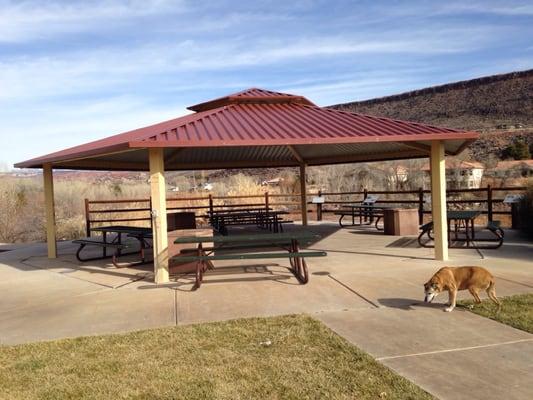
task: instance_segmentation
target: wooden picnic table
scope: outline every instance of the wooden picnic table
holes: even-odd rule
[[[341,206],[347,210],[342,210],[334,213],[337,215],[340,215],[339,222],[340,227],[351,226],[356,226],[369,225],[373,223],[375,218],[375,225],[376,229],[381,230],[378,226],[380,219],[383,218],[383,211],[387,209],[393,209],[396,207],[392,206],[370,204],[353,204]],[[348,225],[343,224],[342,221],[345,216],[351,216],[352,224]],[[355,219],[358,215],[359,219],[359,224],[355,224]]]
[[[307,266],[305,261],[305,257],[319,257],[328,255],[323,251],[300,251],[300,245],[320,238],[319,235],[306,231],[286,233],[275,233],[248,235],[234,235],[224,236],[216,235],[209,237],[186,236],[175,239],[174,244],[197,244],[196,248],[182,250],[182,254],[171,259],[180,262],[196,262],[196,279],[194,289],[199,288],[202,282],[204,272],[208,269],[214,269],[212,262],[216,260],[237,260],[283,258],[289,258],[291,266],[290,270],[302,285],[307,283],[309,278]],[[272,252],[272,247],[283,249],[286,252]],[[203,247],[203,243],[214,243],[213,247]],[[257,249],[265,249],[261,252]]]
[[[128,266],[146,263],[146,257],[145,250],[152,247],[148,240],[152,238],[152,228],[126,226],[122,225],[104,226],[91,228],[90,232],[100,232],[102,235],[102,239],[98,240],[91,238],[76,240],[72,242],[80,245],[76,255],[77,259],[82,262],[99,259],[103,259],[108,257],[107,250],[109,248],[113,249],[112,260],[113,264],[119,269],[118,257],[133,254],[140,254],[140,261],[128,264]],[[102,257],[82,258],[80,252],[87,246],[96,246],[102,248]],[[128,247],[123,240],[124,236],[134,238],[140,243],[140,250],[126,253],[122,251]],[[112,240],[108,240],[108,234],[116,234]]]

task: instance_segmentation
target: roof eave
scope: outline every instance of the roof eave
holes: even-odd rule
[[[41,168],[47,164],[53,164],[57,162],[67,163],[81,159],[89,158],[93,156],[99,156],[122,152],[131,150],[127,143],[124,143],[115,145],[99,148],[71,154],[67,156],[56,153],[52,153],[48,155],[28,160],[14,164],[14,168]]]
[[[434,133],[405,136],[406,135],[372,136],[342,137],[330,138],[296,138],[292,139],[286,138],[276,140],[266,139],[261,141],[249,139],[236,141],[214,140],[204,142],[194,141],[149,140],[139,141],[130,141],[127,145],[131,148],[143,148],[192,147],[231,147],[248,146],[252,145],[257,146],[288,145],[311,145],[338,144],[361,143],[396,142],[413,142],[443,140],[465,140],[466,145],[479,138],[479,133],[475,132],[449,132],[451,133],[434,134]],[[465,145],[464,143],[459,149],[463,150]]]

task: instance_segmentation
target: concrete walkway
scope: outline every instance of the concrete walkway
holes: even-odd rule
[[[309,228],[323,234],[323,239],[311,247],[328,251],[328,257],[309,260],[311,279],[309,285],[300,285],[285,268],[286,260],[270,260],[252,265],[231,261],[217,264],[217,270],[208,273],[200,290],[191,293],[192,283],[190,277],[176,277],[172,283],[163,287],[152,284],[150,267],[117,269],[104,262],[79,264],[74,257],[75,247],[68,243],[60,243],[60,260],[46,259],[44,245],[34,245],[0,253],[0,344],[11,344],[95,334],[110,333],[244,317],[305,313],[315,316],[341,335],[385,364],[440,398],[447,399],[533,398],[533,347],[533,336],[462,310],[446,313],[442,312],[442,303],[424,307],[422,284],[443,264],[432,260],[431,250],[418,248],[413,238],[388,237],[371,230],[338,229],[334,224],[315,224]],[[450,265],[480,265],[489,268],[497,278],[497,292],[499,296],[533,291],[533,247],[508,231],[504,247],[496,251],[452,250]]]

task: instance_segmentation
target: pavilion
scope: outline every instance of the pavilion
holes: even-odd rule
[[[445,155],[457,155],[480,135],[475,132],[468,132],[416,123],[352,113],[319,107],[304,97],[254,88],[188,107],[192,114],[53,153],[16,164],[17,168],[43,168],[48,254],[49,258],[57,258],[53,181],[53,169],[150,171],[150,177],[154,238],[154,273],[156,284],[169,281],[167,243],[166,200],[164,171],[233,168],[276,167],[300,167],[302,224],[307,225],[306,178],[306,166],[430,157],[432,214],[435,237],[435,258],[442,261],[448,259],[446,206]]]

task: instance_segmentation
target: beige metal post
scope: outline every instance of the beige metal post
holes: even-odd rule
[[[431,189],[432,215],[435,243],[435,260],[448,260],[448,244],[447,229],[446,206],[446,189],[445,166],[445,160],[444,145],[442,141],[431,141],[431,148],[430,162],[431,166]]]
[[[149,148],[149,155],[150,180],[151,192],[153,242],[154,250],[154,281],[158,284],[169,282],[168,253],[167,219],[166,198],[166,187],[164,173],[164,164],[163,149],[157,148]]]
[[[308,214],[306,192],[306,164],[300,164],[300,187],[301,201],[301,205],[302,225],[305,225],[304,226],[308,225]]]
[[[54,198],[53,177],[52,167],[50,163],[43,165],[43,179],[44,187],[45,209],[46,231],[47,240],[48,258],[57,258],[56,230]]]

